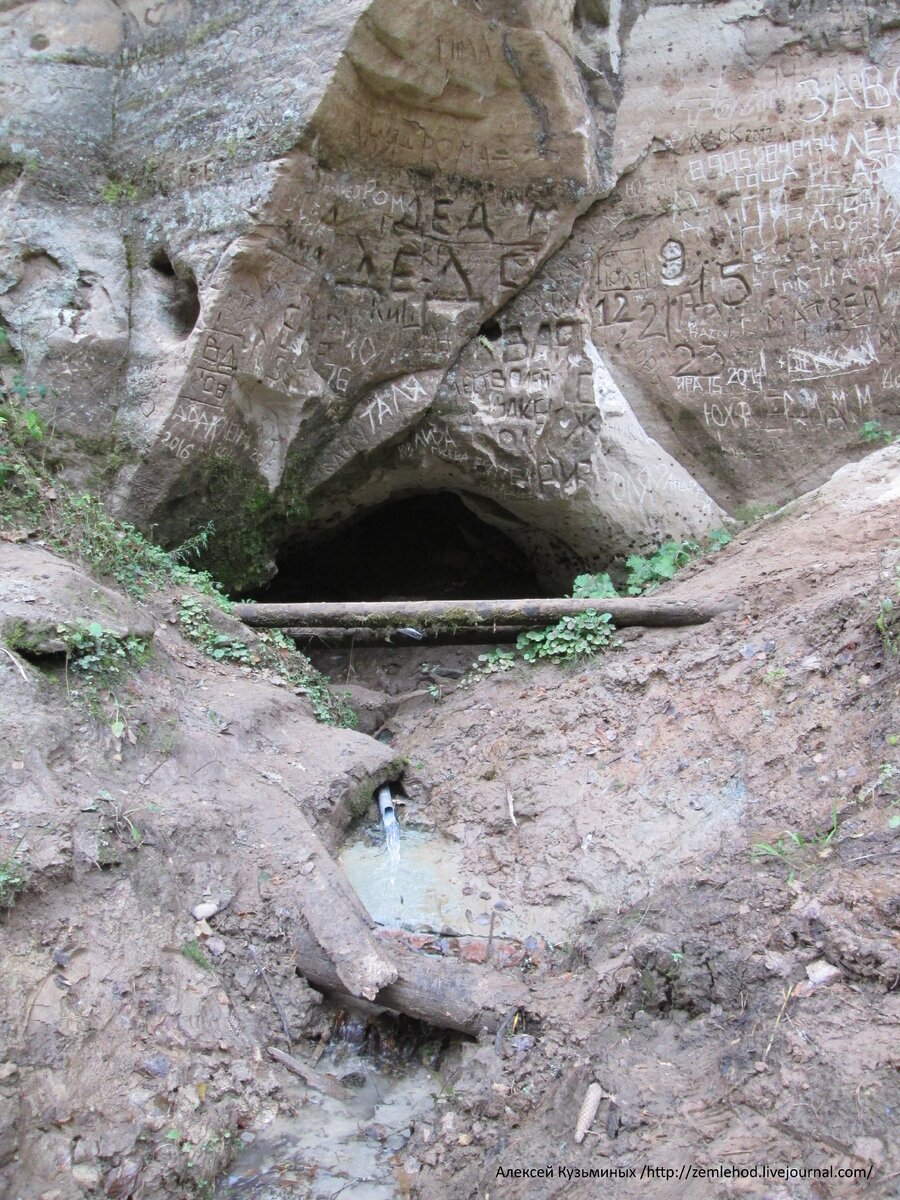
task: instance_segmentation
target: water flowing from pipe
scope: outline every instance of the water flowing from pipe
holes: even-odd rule
[[[389,785],[384,785],[378,790],[377,798],[385,834],[385,843],[389,859],[390,875],[390,883],[392,890],[396,882],[396,875],[400,859],[400,830]]]

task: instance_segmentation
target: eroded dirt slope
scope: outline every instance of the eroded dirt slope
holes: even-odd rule
[[[179,594],[163,595],[147,606],[116,597],[73,565],[36,546],[0,544],[0,625],[25,640],[24,627],[99,621],[107,628],[153,635],[149,663],[116,688],[128,734],[118,739],[69,694],[79,683],[62,661],[7,652],[0,656],[0,863],[21,862],[28,882],[0,929],[0,1193],[24,1200],[210,1195],[210,1179],[231,1155],[233,1142],[278,1083],[262,1052],[280,1022],[267,988],[272,987],[292,1028],[313,1028],[324,1019],[319,996],[296,977],[285,933],[312,865],[298,851],[298,815],[306,816],[329,847],[378,784],[399,770],[392,751],[369,737],[316,724],[307,699],[293,694],[278,677],[213,663],[182,637],[176,624]],[[211,925],[193,915],[199,904],[219,909]]]
[[[293,842],[300,812],[333,850],[359,799],[407,759],[408,800],[462,846],[464,867],[515,911],[542,909],[548,918],[517,968],[533,988],[527,1023],[469,1049],[460,1071],[396,1157],[397,1194],[431,1198],[598,1196],[597,1180],[498,1177],[498,1168],[766,1164],[873,1168],[867,1185],[828,1181],[606,1181],[603,1195],[799,1198],[897,1194],[899,903],[896,881],[900,673],[873,624],[878,602],[896,587],[900,524],[900,448],[876,453],[683,575],[669,590],[673,597],[735,595],[735,611],[696,630],[623,632],[623,649],[574,669],[522,667],[432,700],[421,695],[391,720],[394,746],[312,724],[305,700],[234,667],[214,666],[177,633],[171,596],[132,612],[122,598],[115,619],[154,631],[154,655],[121,694],[136,742],[120,745],[67,697],[64,669],[0,654],[3,772],[0,794],[3,857],[17,849],[31,876],[0,935],[0,1190],[21,1198],[193,1197],[228,1159],[235,1136],[279,1097],[279,1075],[261,1057],[281,1029],[269,983],[296,1035],[319,1036],[328,1020],[316,994],[295,976],[286,934],[303,881]],[[5,605],[53,605],[46,551],[8,546]],[[573,1143],[578,1109],[591,1079],[608,1094],[584,1143]],[[191,912],[203,901],[221,907],[205,926]],[[93,594],[86,576],[75,593],[83,608]],[[62,620],[84,616],[55,599]],[[780,850],[753,859],[757,843]],[[402,674],[399,652],[382,659]]]
[[[606,1181],[603,1195],[811,1198],[899,1194],[896,1130],[900,956],[896,817],[900,795],[900,673],[874,626],[878,599],[893,593],[900,550],[900,451],[894,448],[841,471],[826,485],[750,531],[668,587],[671,598],[738,596],[737,612],[693,631],[623,631],[624,649],[578,669],[517,670],[444,698],[431,713],[412,713],[396,722],[399,741],[423,770],[408,785],[445,833],[462,841],[472,874],[485,874],[510,906],[551,902],[569,916],[571,935],[553,963],[530,972],[543,1025],[534,1043],[484,1047],[455,1083],[456,1099],[417,1132],[419,1197],[596,1197],[598,1181],[498,1177],[498,1167],[676,1165],[873,1167],[867,1187],[836,1180]],[[583,1145],[573,1143],[578,1108],[591,1079],[609,1095]],[[761,842],[782,853],[752,855]]]

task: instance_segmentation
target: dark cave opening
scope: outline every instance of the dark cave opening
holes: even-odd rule
[[[294,541],[285,545],[277,556],[278,575],[254,598],[266,602],[354,601],[396,599],[492,599],[548,596],[549,592],[538,577],[526,553],[505,534],[477,517],[456,493],[440,491],[397,498],[367,512],[352,523],[315,542]]]
[[[194,274],[188,270],[177,271],[166,251],[160,247],[150,256],[149,265],[160,279],[162,285],[165,314],[173,332],[182,340],[186,339],[194,329],[201,312],[198,287]]]

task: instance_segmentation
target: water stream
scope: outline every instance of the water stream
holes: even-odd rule
[[[359,1200],[393,1200],[400,1192],[397,1173],[403,1169],[405,1147],[414,1125],[431,1107],[442,1086],[440,1075],[418,1062],[381,1068],[362,1052],[346,1056],[330,1048],[314,1068],[322,1074],[332,1073],[352,1082],[350,1099],[338,1099],[309,1090],[300,1080],[283,1079],[278,1106],[263,1112],[249,1135],[250,1141],[239,1153],[228,1176],[219,1183],[215,1200],[327,1200],[341,1193]]]
[[[318,1074],[336,1077],[349,1092],[339,1099],[313,1090],[289,1075],[282,1081],[278,1104],[261,1113],[227,1175],[216,1188],[216,1200],[330,1200],[347,1191],[356,1200],[396,1200],[403,1171],[404,1149],[417,1119],[430,1110],[443,1083],[434,1067],[448,1052],[455,1058],[459,1050],[455,1039],[441,1031],[432,1031],[434,1044],[430,1044],[428,1026],[387,1015],[380,1017],[350,1016],[341,1034],[314,1065]],[[404,833],[401,852],[401,831],[389,785],[377,792],[383,838],[370,827],[366,831],[368,858],[361,864],[377,894],[383,896],[392,915],[388,923],[399,924],[410,879],[417,876],[415,851],[428,839],[422,833]],[[403,1037],[397,1035],[397,1023],[418,1030]],[[437,894],[429,904],[438,913],[444,902]],[[361,1044],[371,1035],[378,1053]],[[418,921],[420,904],[417,900],[411,917]],[[308,1062],[308,1052],[299,1053]]]
[[[336,1075],[346,1087],[352,1079],[351,1096],[340,1100],[312,1090],[292,1076],[284,1075],[278,1102],[261,1115],[228,1175],[216,1189],[216,1200],[329,1200],[344,1194],[356,1200],[392,1200],[399,1195],[407,1142],[414,1123],[428,1113],[443,1082],[433,1068],[447,1053],[447,1035],[398,1017],[360,1017],[355,1024],[368,1030],[394,1029],[385,1043],[380,1032],[373,1034],[378,1054],[365,1053],[360,1045],[332,1044],[315,1064],[316,1072]],[[538,905],[510,908],[486,878],[464,869],[464,846],[429,829],[415,828],[415,814],[400,826],[389,786],[377,793],[380,820],[357,825],[338,857],[344,871],[377,925],[446,934],[520,938],[539,929],[553,936],[550,910]],[[391,1022],[406,1022],[417,1030],[404,1048]],[[456,1059],[461,1047],[454,1041],[450,1054]],[[308,1063],[310,1051],[294,1050]],[[437,1052],[427,1049],[436,1038]]]
[[[381,815],[389,866],[389,881],[392,891],[396,886],[396,878],[400,860],[400,829],[390,785],[386,783],[377,790],[377,801]]]

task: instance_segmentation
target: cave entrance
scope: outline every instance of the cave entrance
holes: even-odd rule
[[[283,546],[277,557],[278,576],[255,598],[270,602],[356,601],[398,599],[490,599],[546,596],[550,594],[540,581],[525,551],[504,533],[476,516],[456,492],[440,491],[399,497],[371,510],[331,534],[313,542],[295,540]]]

